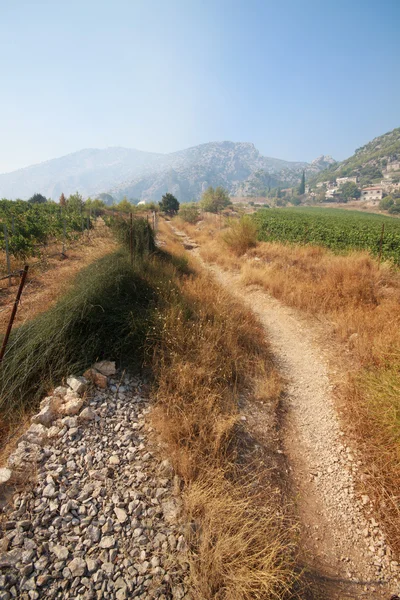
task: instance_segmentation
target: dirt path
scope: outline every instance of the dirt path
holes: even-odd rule
[[[284,404],[285,412],[283,438],[290,471],[290,479],[302,528],[301,537],[302,559],[322,597],[335,599],[354,598],[388,598],[399,591],[397,563],[393,562],[383,534],[374,519],[366,517],[363,505],[368,503],[368,497],[358,498],[355,491],[358,461],[351,449],[347,445],[337,417],[327,363],[316,341],[312,326],[294,310],[285,306],[257,287],[242,287],[239,275],[224,271],[216,266],[205,265],[223,286],[251,307],[264,326],[278,364],[287,382]],[[191,243],[189,239],[181,237],[184,242]]]

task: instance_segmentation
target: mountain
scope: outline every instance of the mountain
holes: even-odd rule
[[[169,154],[148,153],[126,148],[88,149],[10,173],[0,175],[0,197],[28,199],[35,191],[56,200],[62,192],[67,195],[78,190],[84,197],[108,193],[118,200],[124,197],[158,201],[165,192],[171,192],[181,201],[197,200],[208,186],[224,186],[233,195],[255,195],[269,187],[292,185],[299,181],[303,170],[311,174],[317,173],[333,160],[329,157],[320,157],[311,163],[288,161],[262,156],[252,143],[238,143],[226,141],[204,144]]]
[[[354,154],[350,157],[340,162],[332,164],[326,169],[320,172],[314,179],[310,180],[310,184],[316,183],[320,181],[326,181],[333,180],[339,177],[344,177],[357,175],[361,185],[367,185],[381,180],[388,164],[400,161],[400,127],[375,138],[363,146],[355,150]]]
[[[57,200],[63,191],[66,196],[78,190],[84,197],[106,191],[127,178],[134,177],[137,173],[142,172],[163,155],[144,152],[138,150],[115,147],[102,150],[96,149],[86,149],[58,158],[0,175],[0,198],[4,197],[14,199],[18,198],[27,199],[38,191],[47,197]]]

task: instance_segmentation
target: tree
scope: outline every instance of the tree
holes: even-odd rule
[[[223,209],[232,204],[229,197],[228,193],[223,187],[219,186],[215,189],[210,186],[203,194],[200,202],[200,206],[204,211],[208,212],[217,213],[222,211]]]
[[[359,189],[355,183],[350,181],[348,181],[343,184],[340,187],[339,191],[341,196],[345,202],[353,198],[358,198],[362,195]]]
[[[43,195],[39,193],[35,193],[28,201],[29,203],[36,204],[46,203],[47,201],[47,200]]]
[[[163,198],[160,203],[160,210],[168,215],[172,216],[178,213],[179,209],[179,203],[175,196],[174,197],[171,193],[167,193],[161,197]]]
[[[81,195],[77,192],[75,194],[71,194],[66,202],[67,206],[67,208],[72,210],[74,211],[81,212],[83,207],[83,199]]]
[[[305,193],[305,172],[303,169],[301,181],[299,187],[299,193],[300,195],[304,195]]]
[[[59,199],[59,205],[64,208],[66,205],[66,199],[64,193],[62,193]]]

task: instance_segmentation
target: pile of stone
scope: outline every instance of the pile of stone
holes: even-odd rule
[[[32,424],[20,439],[16,450],[9,456],[8,469],[3,470],[3,486],[20,481],[22,473],[30,473],[30,484],[16,486],[11,503],[3,509],[0,536],[0,600],[51,598],[97,599],[189,599],[185,541],[180,523],[179,481],[174,476],[170,464],[158,456],[159,450],[147,421],[150,408],[143,384],[137,379],[126,376],[118,379],[114,363],[104,362],[95,365],[81,377],[72,376],[67,379],[67,387],[57,387],[53,393],[42,401],[39,413],[32,417]]]

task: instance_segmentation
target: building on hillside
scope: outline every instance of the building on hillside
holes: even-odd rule
[[[325,197],[328,198],[334,198],[339,192],[339,191],[338,187],[332,187],[326,191]]]
[[[326,182],[318,182],[316,185],[317,188],[322,188],[325,184],[326,186]]]
[[[358,177],[356,176],[348,176],[346,177],[341,177],[336,179],[336,182],[339,187],[345,183],[350,182],[357,183],[358,181]]]
[[[361,192],[361,200],[372,201],[378,201],[382,199],[383,195],[383,190],[382,186],[370,186],[372,187],[367,187],[362,189]]]
[[[387,174],[388,172],[400,170],[400,161],[392,161],[387,164],[386,170]]]

